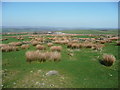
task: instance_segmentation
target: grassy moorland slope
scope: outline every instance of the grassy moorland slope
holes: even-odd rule
[[[72,51],[74,54],[74,56],[72,57],[68,55],[68,49],[66,45],[61,45],[63,48],[62,52],[62,57],[60,62],[46,62],[42,63],[38,62],[34,62],[30,63],[26,62],[25,53],[26,51],[31,50],[36,50],[34,46],[31,45],[29,49],[24,50],[20,49],[19,51],[7,52],[3,52],[2,55],[2,67],[5,73],[5,75],[3,75],[3,87],[6,88],[28,88],[54,88],[114,88],[118,87],[118,61],[119,63],[118,54],[118,47],[120,46],[116,46],[116,42],[111,42],[113,43],[105,43],[105,47],[103,48],[102,52],[91,50],[93,49],[86,48],[82,48],[78,50],[72,50]],[[112,54],[116,57],[116,61],[113,66],[109,67],[104,66],[99,63],[99,60],[98,55],[100,58],[103,54],[104,53]],[[55,75],[48,77],[44,74],[51,70],[56,70],[60,73],[59,74],[58,76],[53,76]],[[3,43],[15,42],[19,41],[17,39],[13,38],[8,38],[8,41],[3,41]],[[44,44],[47,48],[46,52],[47,51],[49,51],[51,49],[45,44]],[[23,38],[26,40],[31,40],[27,37]],[[57,45],[59,44],[54,44]]]
[[[97,30],[63,30],[65,31],[60,31],[64,33],[77,34],[117,34],[119,32],[116,30],[109,30],[105,31]]]

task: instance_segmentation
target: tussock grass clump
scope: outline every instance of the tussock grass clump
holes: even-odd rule
[[[60,61],[61,57],[61,53],[57,52],[49,52],[48,55],[49,53],[50,60],[56,61]]]
[[[65,44],[63,45],[68,44],[69,41],[68,40],[64,40],[59,43],[61,44]]]
[[[33,46],[35,46],[40,43],[37,41],[33,41],[31,42]]]
[[[22,45],[22,42],[12,42],[10,43],[9,44],[9,45],[14,46],[18,46]]]
[[[62,47],[60,46],[53,46],[49,49],[51,49],[51,51],[56,51],[61,52],[62,51]]]
[[[77,49],[84,47],[85,48],[92,48],[93,44],[91,43],[68,43],[67,46],[68,48]]]
[[[61,55],[59,52],[47,52],[33,51],[28,51],[25,53],[26,59],[26,61],[29,62],[35,61],[44,62],[48,60],[49,61],[60,61]]]
[[[11,47],[13,48],[13,51],[19,51],[19,47],[15,46]]]
[[[49,43],[47,44],[48,46],[49,47],[53,46],[53,43]]]
[[[16,38],[19,40],[24,40],[24,38],[20,37]]]
[[[106,46],[105,45],[99,44],[94,44],[92,48],[94,50],[102,51],[102,48]]]
[[[38,52],[36,51],[28,51],[25,53],[26,59],[26,61],[29,62],[36,61],[38,58]]]
[[[107,42],[108,41],[102,40],[101,39],[100,43],[103,44]]]
[[[73,43],[71,46],[72,49],[76,49],[80,48],[79,44],[77,43]]]
[[[6,46],[8,46],[8,44],[0,44],[0,48]]]
[[[87,43],[89,44],[85,44],[83,45],[87,48],[92,48],[93,46],[93,44],[91,43]]]
[[[103,60],[100,62],[106,66],[112,66],[113,64],[116,60],[116,58],[112,55],[108,54],[104,54],[103,56]]]
[[[30,46],[28,44],[26,45],[22,45],[21,48],[24,49],[29,49]]]
[[[48,58],[48,54],[45,53],[47,52],[38,52],[38,56],[37,57],[39,62],[45,62]]]
[[[72,43],[78,43],[80,41],[76,40],[73,40]]]
[[[37,44],[36,49],[41,50],[45,50],[46,48],[46,47],[42,45],[38,45]]]
[[[30,39],[34,39],[34,37],[27,37]]]
[[[111,37],[113,38],[110,38],[108,39],[114,41],[120,39],[119,37]]]
[[[116,42],[119,47],[120,45],[120,41],[118,41]]]
[[[9,39],[6,38],[2,38],[4,39],[0,39],[0,41],[5,41]]]
[[[19,51],[19,48],[16,46],[10,46],[9,45],[1,47],[1,51],[4,52],[8,52],[15,51]]]
[[[35,38],[36,42],[37,41],[43,42],[45,40],[42,38]]]
[[[28,41],[24,41],[21,43],[26,44],[30,44],[32,42]]]
[[[71,48],[73,43],[68,43],[67,46],[67,48]]]

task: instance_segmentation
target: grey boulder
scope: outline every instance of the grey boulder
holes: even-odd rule
[[[59,71],[53,70],[48,72],[47,71],[46,76],[56,75],[60,74],[57,72]]]

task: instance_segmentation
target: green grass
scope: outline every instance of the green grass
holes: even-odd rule
[[[4,36],[13,36],[24,35],[28,35],[25,33],[21,34],[13,34],[1,35]]]
[[[118,66],[117,68],[118,60],[119,60],[118,57],[117,52],[118,54],[118,46],[115,46],[115,42],[111,43],[105,43],[106,47],[104,47],[102,52],[97,51],[97,52],[91,49],[82,48],[77,51],[78,50],[73,50],[74,56],[72,57],[68,56],[68,54],[67,47],[64,45],[62,45],[63,48],[61,61],[59,62],[47,62],[41,63],[37,62],[27,63],[25,57],[25,52],[28,51],[27,49],[25,50],[20,49],[20,51],[7,52],[3,52],[2,55],[2,66],[3,70],[7,69],[6,74],[8,74],[4,77],[3,78],[3,82],[4,88],[21,87],[27,87],[32,88],[36,87],[31,85],[33,84],[33,85],[37,82],[44,82],[45,84],[46,85],[40,87],[43,88],[87,88],[114,88],[118,87]],[[114,65],[110,67],[107,67],[99,63],[99,59],[96,57],[100,56],[101,57],[103,53],[107,53],[115,55],[115,56],[117,59]],[[43,77],[42,75],[51,70],[56,70],[59,72],[59,76]],[[10,37],[8,41],[3,41],[3,43],[8,43],[14,41],[19,41]],[[35,50],[35,46],[31,46],[29,50],[34,50]],[[43,71],[39,74],[36,72],[39,70]],[[60,78],[61,76],[64,77],[64,80],[61,80]],[[50,86],[50,83],[54,84],[56,86]],[[29,40],[27,36],[25,40]],[[32,79],[34,82],[34,83],[31,81]],[[60,83],[64,83],[65,84],[60,84]],[[49,48],[46,49],[49,50]],[[33,73],[30,72],[33,71]],[[26,84],[29,83],[29,85]]]

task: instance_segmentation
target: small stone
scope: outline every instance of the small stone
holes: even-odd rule
[[[46,83],[42,83],[40,84],[44,86],[45,84]]]
[[[36,85],[40,83],[38,82],[35,83]]]
[[[112,74],[110,74],[108,75],[112,77]]]
[[[2,85],[1,85],[2,87],[4,86]]]
[[[42,72],[40,71],[42,70],[38,70],[38,73]]]
[[[14,82],[13,84],[15,85],[17,83]]]
[[[47,71],[46,76],[57,75],[58,75],[58,71],[54,70],[48,72]]]
[[[29,71],[32,73],[34,71]]]

